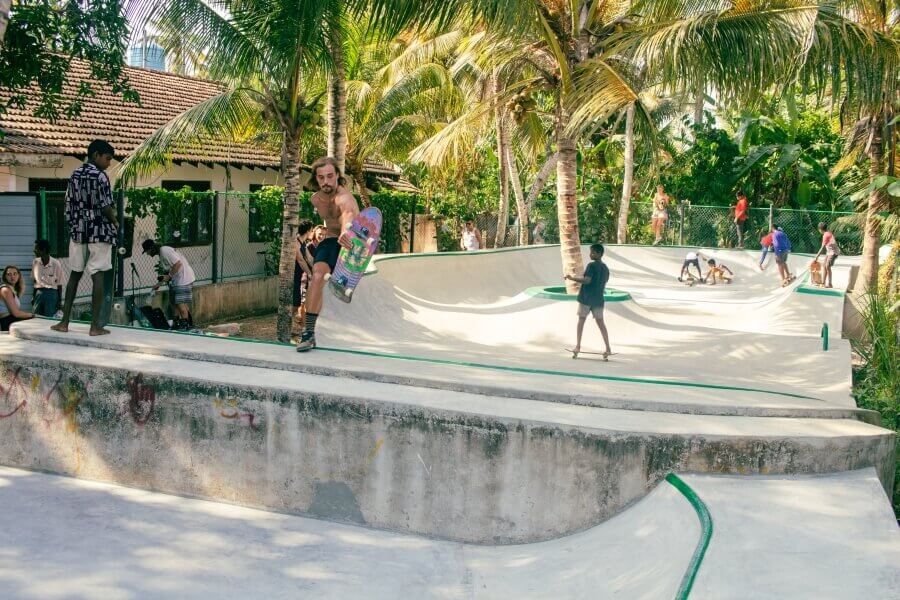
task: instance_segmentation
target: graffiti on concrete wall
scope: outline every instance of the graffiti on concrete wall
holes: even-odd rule
[[[213,401],[214,408],[218,410],[218,414],[221,418],[237,422],[244,423],[251,429],[255,431],[259,429],[259,425],[255,422],[256,418],[252,413],[239,410],[239,404],[237,399],[233,397],[229,397],[222,399],[217,396]]]
[[[5,419],[11,417],[22,409],[27,405],[28,392],[20,380],[21,367],[18,367],[11,373],[7,387],[0,383],[0,415],[0,419]]]
[[[140,426],[144,425],[149,421],[153,414],[156,400],[156,393],[153,386],[143,381],[143,374],[139,373],[137,375],[126,378],[126,385],[130,395],[128,403],[128,410],[134,423]]]

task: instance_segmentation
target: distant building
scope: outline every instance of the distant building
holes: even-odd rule
[[[145,44],[134,46],[130,49],[128,62],[129,66],[146,68],[161,71],[166,71],[166,55],[164,49],[155,43],[149,42]]]

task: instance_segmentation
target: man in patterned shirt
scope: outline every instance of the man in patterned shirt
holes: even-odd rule
[[[104,272],[112,269],[112,248],[117,239],[118,224],[109,180],[105,172],[113,159],[114,148],[105,140],[95,140],[87,147],[88,160],[71,175],[66,193],[65,213],[70,235],[69,255],[70,277],[67,285],[62,320],[50,328],[56,331],[67,332],[73,303],[82,274],[86,269],[92,280],[92,319],[89,332],[91,336],[107,334],[111,332],[100,325],[100,316],[104,295]]]

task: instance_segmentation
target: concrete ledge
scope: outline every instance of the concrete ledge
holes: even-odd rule
[[[824,473],[874,466],[888,489],[893,475],[894,437],[891,432],[853,420],[745,418],[624,411],[461,393],[188,360],[8,339],[0,348],[3,394],[0,405],[0,463],[318,517],[477,543],[518,543],[551,539],[592,527],[640,498],[670,471],[753,474]]]
[[[512,370],[501,364],[455,363],[416,356],[404,356],[388,353],[371,353],[324,347],[299,357],[290,345],[253,340],[231,339],[176,332],[114,327],[114,334],[97,338],[77,333],[82,326],[76,325],[73,334],[59,334],[50,330],[48,320],[35,319],[13,325],[11,335],[19,339],[64,344],[241,366],[253,366],[311,374],[431,388],[440,390],[630,410],[730,416],[785,417],[856,419],[876,425],[881,424],[878,412],[834,404],[819,398],[781,393],[777,388],[770,391],[707,386],[689,381],[623,377],[587,376],[583,371],[522,369]]]

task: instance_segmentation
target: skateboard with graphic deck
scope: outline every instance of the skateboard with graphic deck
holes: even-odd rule
[[[576,352],[573,348],[563,348],[568,352],[572,353],[572,358],[575,359],[577,358],[579,354],[583,354],[594,355],[603,357],[603,362],[608,362],[608,356],[612,356],[617,353],[611,353],[604,355],[605,353],[600,352],[586,351],[580,350]]]
[[[371,259],[377,250],[382,226],[382,215],[379,209],[374,207],[369,207],[360,212],[349,225],[347,229],[350,239],[350,248],[342,247],[334,271],[326,276],[329,287],[336,297],[346,303],[351,302],[353,294]]]

